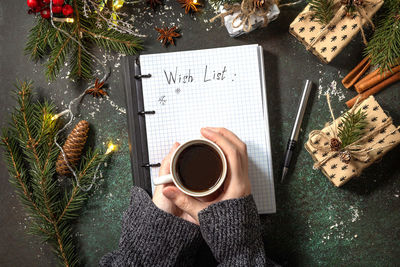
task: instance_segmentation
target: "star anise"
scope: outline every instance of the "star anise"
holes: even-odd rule
[[[177,27],[175,26],[169,29],[167,28],[169,27],[159,28],[154,28],[159,32],[160,36],[156,39],[163,42],[162,43],[164,46],[168,44],[169,43],[175,45],[174,41],[174,37],[175,38],[182,36],[177,32],[176,31]]]
[[[185,8],[185,13],[188,14],[190,12],[196,12],[198,11],[198,7],[196,6],[201,6],[201,3],[198,2],[198,0],[178,0],[178,1],[182,6],[182,8]]]
[[[86,90],[86,94],[90,94],[94,97],[102,97],[109,94],[104,90],[100,88],[104,87],[103,86],[104,84],[104,80],[103,82],[99,82],[99,79],[96,79],[95,82],[94,87]]]
[[[155,10],[157,6],[162,4],[162,0],[146,0],[147,4],[149,4],[152,9]]]

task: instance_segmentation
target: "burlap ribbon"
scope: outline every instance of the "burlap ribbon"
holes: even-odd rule
[[[324,26],[315,38],[310,43],[305,46],[307,50],[311,49],[327,32],[331,30],[333,26],[337,24],[342,18],[348,14],[348,9],[345,5],[341,4],[341,0],[334,0],[334,10],[336,10],[335,14],[328,24]],[[358,16],[360,25],[360,29],[364,44],[366,45],[367,43],[362,23],[362,19],[366,20],[368,24],[370,24],[374,30],[375,26],[372,21],[367,15],[365,10],[365,6],[370,5],[375,5],[383,1],[381,0],[376,2],[372,2],[367,0],[363,0],[363,4],[354,4],[355,9],[354,13]],[[315,12],[311,10],[304,14],[304,16],[312,16]]]
[[[371,159],[369,153],[376,150],[381,150],[392,145],[384,145],[371,148],[377,144],[371,146],[367,146],[363,143],[376,135],[380,133],[381,130],[387,127],[392,124],[392,119],[389,117],[387,121],[368,133],[361,138],[338,151],[332,151],[330,147],[321,145],[320,144],[325,142],[317,142],[317,144],[311,140],[316,137],[321,140],[324,139],[329,142],[332,139],[328,135],[320,130],[313,130],[309,135],[309,145],[313,148],[324,153],[327,152],[335,152],[330,154],[323,160],[315,163],[313,166],[314,169],[318,169],[331,159],[343,153],[348,153],[352,156],[350,157],[363,162],[367,162]],[[338,132],[335,119],[333,113],[330,102],[329,94],[327,94],[327,100],[330,112],[332,117],[331,130],[335,138],[337,138]],[[356,104],[347,112],[354,112],[359,105],[357,100]],[[392,134],[400,128],[400,126],[393,131],[386,135],[383,139],[387,137]]]
[[[212,22],[218,18],[222,18],[221,19],[222,24],[224,24],[224,18],[229,15],[239,12],[235,17],[232,22],[232,28],[238,28],[243,25],[243,31],[247,32],[251,31],[252,27],[250,20],[251,16],[254,15],[258,16],[263,17],[264,21],[262,27],[265,27],[268,23],[268,19],[267,15],[271,6],[274,5],[272,1],[268,0],[261,6],[257,6],[254,0],[243,0],[240,5],[239,3],[231,4],[224,4],[224,8],[226,11],[210,19],[210,22]],[[240,23],[237,25],[235,25],[235,22],[240,19]]]

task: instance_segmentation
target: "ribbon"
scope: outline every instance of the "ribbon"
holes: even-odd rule
[[[232,4],[224,4],[224,8],[226,11],[210,19],[210,23],[211,22],[218,18],[222,18],[221,19],[222,24],[224,24],[224,18],[229,15],[239,12],[235,17],[232,22],[232,28],[238,28],[243,25],[243,31],[247,32],[251,31],[252,26],[250,22],[250,19],[252,15],[263,17],[264,21],[262,27],[265,27],[268,23],[268,19],[267,15],[272,4],[272,1],[266,1],[262,6],[258,6],[254,0],[243,0],[240,5],[238,3]],[[240,19],[240,23],[237,25],[235,25],[235,22]]]
[[[392,124],[392,118],[389,117],[387,121],[364,136],[351,144],[350,144],[338,151],[334,151],[334,153],[331,153],[321,161],[315,163],[313,166],[314,169],[318,169],[331,159],[335,157],[344,153],[349,153],[351,157],[356,159],[365,163],[371,159],[369,152],[377,150],[383,150],[384,148],[392,146],[392,144],[388,145],[379,146],[374,148],[362,145],[365,141],[376,135],[380,133],[381,130],[387,127]],[[308,144],[313,148],[319,151],[326,152],[332,152],[330,147],[318,145],[323,142],[319,142],[316,144],[312,142],[313,138],[317,137],[321,140],[324,139],[329,142],[331,138],[325,133],[320,130],[313,130],[309,135]],[[333,133],[336,139],[337,133],[336,121],[331,107],[329,94],[327,94],[327,100],[328,104],[333,120],[330,125],[334,125],[334,128],[331,128]],[[354,112],[356,108],[360,105],[358,103],[359,97],[356,103],[348,112]],[[400,129],[400,126],[393,131],[386,135],[383,139],[394,133],[396,131]]]
[[[328,24],[324,26],[315,38],[310,43],[306,45],[306,49],[309,50],[330,30],[332,26],[337,24],[342,18],[348,14],[348,9],[347,5],[341,4],[340,0],[334,0],[334,9],[337,9],[334,16]],[[378,4],[384,0],[380,0],[376,2],[372,2],[367,0],[363,0],[363,4],[354,4],[355,9],[354,13],[359,17],[360,29],[364,44],[367,45],[367,42],[363,28],[362,19],[365,19],[368,24],[370,24],[373,29],[375,29],[375,25],[366,13],[364,5],[373,5]],[[309,16],[314,14],[314,11],[310,10],[303,15],[305,16]]]

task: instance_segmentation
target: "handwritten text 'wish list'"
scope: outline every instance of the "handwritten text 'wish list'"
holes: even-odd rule
[[[180,68],[176,67],[172,70],[163,70],[165,81],[167,85],[176,85],[175,92],[177,95],[185,88],[181,87],[186,84],[195,83],[203,83],[220,82],[229,81],[233,82],[236,77],[236,73],[229,73],[229,69],[225,66],[219,68],[215,68],[205,65],[203,69],[195,72],[190,69],[181,70]],[[166,95],[161,95],[158,100],[159,104],[165,105],[167,101]]]

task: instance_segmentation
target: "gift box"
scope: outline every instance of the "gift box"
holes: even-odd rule
[[[383,110],[373,96],[371,96],[353,108],[355,113],[360,109],[366,112],[366,125],[362,132],[361,138],[349,146],[348,152],[346,149],[336,151],[332,150],[331,141],[334,136],[337,136],[337,127],[341,126],[343,115],[335,120],[336,126],[333,122],[328,124],[324,129],[311,132],[308,140],[305,145],[306,150],[309,152],[315,162],[314,167],[320,169],[333,184],[338,187],[349,181],[352,177],[357,176],[366,168],[384,156],[389,151],[400,143],[400,127],[393,126],[392,119]],[[343,157],[350,155],[349,158]]]
[[[237,11],[231,14],[227,15],[223,17],[225,26],[231,38],[232,37],[236,37],[246,33],[248,33],[260,27],[265,26],[270,22],[277,19],[280,13],[280,11],[277,5],[275,4],[270,6],[266,17],[262,16],[259,16],[255,14],[249,15],[248,22],[244,23],[243,19],[240,15],[241,11]],[[219,11],[222,14],[229,12],[224,6],[221,6]]]
[[[372,23],[370,19],[378,10],[383,4],[383,0],[370,0],[366,1],[353,12],[349,13],[346,7],[340,4],[340,0],[334,0],[336,13],[328,25],[323,25],[316,21],[314,13],[309,3],[305,8],[295,19],[291,24],[289,29],[290,33],[305,45],[307,50],[309,50],[319,58],[323,63],[329,63],[333,58],[339,54],[342,50],[351,40],[362,28],[367,22]]]

